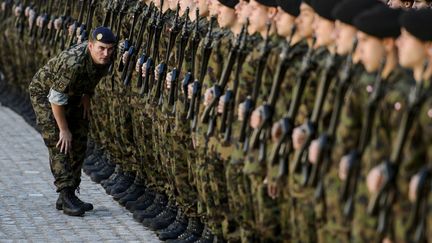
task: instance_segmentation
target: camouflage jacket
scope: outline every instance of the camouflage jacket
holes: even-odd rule
[[[94,64],[87,48],[87,42],[84,42],[60,53],[58,56],[53,58],[35,74],[29,88],[34,91],[43,96],[47,96],[51,90],[53,90],[64,95],[68,98],[79,97],[85,94],[92,95],[96,86],[102,77],[107,74],[107,69],[109,65],[100,66]]]

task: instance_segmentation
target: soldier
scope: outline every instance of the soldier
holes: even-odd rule
[[[90,98],[99,80],[106,74],[116,42],[116,38],[109,28],[99,27],[93,31],[90,41],[75,46],[63,52],[51,60],[41,69],[36,73],[29,87],[32,102],[37,118],[37,122],[42,132],[43,137],[50,154],[50,165],[55,180],[55,184],[60,195],[56,205],[57,209],[62,210],[65,214],[73,216],[80,216],[94,207],[90,204],[82,202],[73,192],[79,188],[82,165],[86,148],[88,127],[87,119],[90,111]]]
[[[430,93],[431,95],[430,85],[432,65],[431,60],[431,56],[427,54],[431,47],[432,33],[426,25],[418,23],[425,23],[432,20],[432,10],[426,9],[416,11],[411,10],[404,13],[400,16],[399,21],[401,25],[401,34],[397,40],[398,53],[398,57],[400,65],[413,71],[412,75],[420,92],[417,98],[420,98],[419,106],[413,115],[414,125],[410,128],[403,151],[403,160],[397,178],[397,183],[399,191],[396,210],[397,215],[396,222],[396,239],[411,242],[423,242],[430,238],[431,233],[428,227],[430,224],[430,214],[426,208],[428,204],[428,198],[430,187],[426,184],[430,182],[431,149],[430,134],[431,120],[432,114],[427,114],[431,110]],[[412,204],[409,208],[409,200]],[[420,207],[416,204],[420,202]],[[394,145],[392,149],[396,149]],[[404,210],[408,208],[412,210]]]
[[[394,134],[400,121],[402,109],[406,107],[406,98],[410,83],[397,63],[395,39],[400,33],[400,28],[397,22],[400,11],[391,9],[384,5],[379,5],[371,9],[363,12],[354,19],[354,24],[359,30],[358,36],[359,42],[358,46],[361,61],[368,73],[377,73],[376,85],[368,83],[362,85],[363,89],[356,90],[357,94],[352,93],[348,98],[357,100],[351,104],[357,104],[357,114],[352,110],[346,110],[347,114],[359,115],[354,122],[344,114],[340,128],[351,132],[350,126],[354,126],[352,132],[371,132],[371,136],[368,140],[364,140],[366,136],[362,133],[363,141],[358,142],[359,134],[355,142],[365,147],[364,157],[359,157],[362,161],[360,175],[358,179],[357,192],[354,197],[355,207],[353,222],[352,237],[355,242],[362,242],[374,239],[381,239],[385,238],[392,239],[392,227],[388,226],[388,230],[379,233],[375,228],[376,219],[367,213],[367,201],[362,199],[367,198],[366,188],[375,182],[373,176],[365,176],[366,172],[389,155],[390,144],[395,138]],[[341,158],[339,176],[345,181],[352,178],[347,178],[349,155]],[[372,110],[363,111],[364,105],[370,102],[377,107],[376,111]],[[371,126],[367,127],[366,119],[371,120]],[[376,19],[382,20],[377,24]],[[350,109],[354,106],[346,106]]]
[[[362,79],[370,77],[364,73],[364,69],[359,62],[355,47],[357,29],[354,27],[352,22],[356,15],[376,4],[376,1],[366,1],[346,0],[339,4],[334,8],[332,13],[335,18],[336,47],[336,51],[344,60],[338,73],[338,77],[336,85],[333,89],[333,99],[327,99],[327,109],[331,106],[332,111],[330,121],[320,137],[314,140],[309,147],[309,162],[317,166],[326,166],[323,164],[328,163],[330,167],[328,175],[322,174],[317,176],[326,178],[318,178],[324,185],[325,192],[322,198],[318,198],[317,203],[324,206],[325,211],[321,212],[324,219],[324,225],[318,229],[318,237],[320,242],[347,242],[350,238],[350,225],[345,219],[342,214],[339,203],[340,181],[333,179],[337,177],[337,168],[336,164],[340,159],[342,153],[339,148],[344,146],[334,142],[338,125],[339,115],[344,103],[341,101],[345,99],[347,90],[351,89],[351,84],[355,86],[364,81]],[[327,148],[328,145],[335,148]],[[319,157],[324,157],[321,161]]]

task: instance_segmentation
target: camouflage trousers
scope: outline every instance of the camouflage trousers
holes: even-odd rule
[[[61,153],[59,148],[56,147],[59,137],[59,130],[52,112],[50,103],[48,102],[47,97],[36,92],[30,87],[30,92],[31,100],[37,119],[37,124],[41,131],[44,142],[48,149],[51,171],[54,177],[54,183],[58,192],[67,187],[78,188],[81,181],[81,174],[82,164],[84,160],[87,143],[88,125],[88,121],[83,118],[83,108],[78,106],[80,98],[76,101],[70,98],[69,100],[69,104],[65,106],[66,118],[70,130],[72,134],[72,146],[71,151],[67,154]]]
[[[243,172],[249,179],[250,183],[250,197],[252,201],[253,209],[255,215],[251,224],[256,235],[251,237],[257,237],[262,242],[278,242],[281,240],[280,211],[278,201],[270,198],[267,192],[266,173],[267,175],[265,164],[257,161],[258,155],[258,150],[250,150],[244,165]]]
[[[199,150],[199,163],[197,185],[205,202],[207,223],[213,234],[221,238],[223,234],[222,227],[222,221],[223,221],[228,209],[228,198],[226,186],[225,169],[225,162],[221,157],[219,153],[216,149],[217,142],[215,138],[211,138],[211,140],[208,151],[205,145]]]

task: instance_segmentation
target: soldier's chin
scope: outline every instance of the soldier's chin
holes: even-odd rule
[[[111,59],[106,58],[108,59],[100,59],[98,60],[98,64],[103,65],[108,64],[110,60]]]

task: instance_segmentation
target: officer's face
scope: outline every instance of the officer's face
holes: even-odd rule
[[[301,37],[305,38],[309,38],[312,37],[313,33],[313,29],[312,27],[314,19],[315,13],[313,9],[308,5],[304,3],[302,3],[300,7],[300,15],[296,18],[297,30]]]
[[[217,17],[218,23],[220,27],[225,28],[230,28],[235,22],[236,21],[236,17],[235,10],[224,5],[220,4],[219,7],[219,11]]]
[[[268,19],[268,15],[267,8],[259,3],[253,0],[249,3],[251,9],[250,22],[250,31],[253,33],[259,31],[260,31],[266,28],[266,22]]]
[[[336,20],[335,29],[336,45],[337,49],[337,53],[340,55],[344,55],[348,54],[351,50],[353,41],[356,36],[356,29],[353,27],[342,22]]]
[[[316,38],[316,46],[318,47],[325,46],[329,46],[333,44],[334,42],[334,22],[321,17],[317,15],[316,15],[314,19],[313,27],[315,36]]]
[[[235,10],[237,17],[238,15],[238,20],[240,24],[245,24],[251,13],[251,9],[248,2],[242,0],[235,6]]]
[[[113,53],[114,49],[114,44],[107,44],[97,41],[92,42],[90,41],[88,45],[89,51],[91,55],[92,59],[95,64],[102,65],[108,64],[111,60],[111,57]]]
[[[358,44],[357,48],[359,49],[359,57],[365,68],[368,72],[372,72],[377,71],[383,58],[385,55],[385,50],[381,40],[362,32],[358,32]]]
[[[419,65],[423,65],[423,61],[426,57],[426,49],[422,42],[408,32],[402,28],[401,35],[397,40],[396,44],[398,48],[398,53],[399,63],[404,67],[409,68],[413,68]]]
[[[280,8],[278,10],[277,16],[276,14],[275,21],[276,25],[277,33],[279,36],[286,37],[290,36],[292,27],[295,23],[295,17],[285,12]]]

